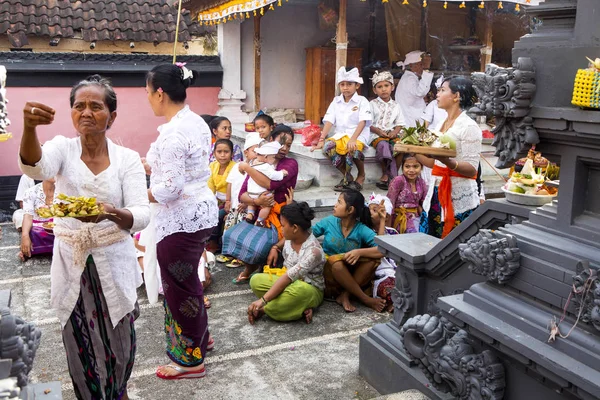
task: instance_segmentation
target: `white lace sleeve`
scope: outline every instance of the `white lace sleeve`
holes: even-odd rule
[[[480,128],[474,125],[468,125],[462,137],[461,144],[461,150],[460,161],[465,161],[469,163],[477,170],[480,159],[481,148],[482,134]]]
[[[34,179],[43,180],[55,177],[59,172],[63,164],[64,158],[68,151],[68,139],[63,136],[56,136],[55,138],[45,143],[42,149],[42,157],[34,166],[24,165],[19,154],[18,159],[19,167],[24,174]]]
[[[123,198],[124,208],[130,211],[133,217],[133,224],[130,230],[134,232],[140,231],[146,227],[150,220],[150,211],[146,185],[146,179],[145,172],[138,153],[131,151],[127,151],[124,161],[124,175],[122,181]]]
[[[160,169],[162,172],[160,176],[160,181],[154,181],[152,187],[152,194],[158,203],[165,204],[176,200],[182,196],[185,182],[185,158],[187,154],[186,147],[180,133],[170,135],[168,139],[163,141],[160,151]]]
[[[23,198],[23,209],[24,213],[32,216],[36,216],[35,209],[35,205],[37,193],[37,187],[33,186],[25,191]]]
[[[287,269],[287,274],[290,280],[295,281],[299,279],[303,279],[309,274],[316,268],[319,268],[323,257],[322,252],[323,251],[316,247],[311,247],[301,254],[300,261],[290,268]]]

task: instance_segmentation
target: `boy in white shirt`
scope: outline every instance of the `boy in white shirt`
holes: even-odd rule
[[[368,101],[365,97],[358,95],[357,91],[363,82],[357,68],[348,69],[342,66],[338,71],[336,80],[341,93],[331,103],[323,119],[325,124],[318,144],[310,150],[323,149],[323,153],[331,159],[332,163],[344,176],[339,184],[333,188],[337,191],[342,191],[346,187],[360,191],[365,178],[363,149],[368,146],[369,138],[369,128],[372,120],[371,109]],[[352,178],[351,169],[355,163],[358,171],[356,179]],[[335,133],[331,138],[327,139],[328,134],[335,124]]]
[[[262,145],[255,150],[257,157],[256,161],[251,167],[263,174],[272,181],[281,181],[289,172],[285,170],[276,171],[274,165],[277,161],[275,157],[281,148],[281,144],[274,142],[269,142]],[[250,176],[248,180],[248,195],[255,200],[264,192],[269,190],[261,186]],[[255,225],[265,227],[265,221],[269,216],[272,207],[261,207]],[[246,220],[251,223],[256,212],[256,206],[249,205],[247,210],[248,214]]]
[[[375,183],[377,187],[383,190],[387,190],[389,182],[398,175],[398,165],[400,165],[402,160],[402,154],[394,157],[393,149],[394,145],[398,139],[401,129],[405,124],[403,114],[399,104],[390,97],[394,89],[394,79],[390,71],[376,72],[371,79],[375,93],[378,97],[370,102],[373,119],[373,123],[370,128],[371,134],[371,146],[376,148],[376,160],[380,163],[382,170],[382,175],[379,182]]]

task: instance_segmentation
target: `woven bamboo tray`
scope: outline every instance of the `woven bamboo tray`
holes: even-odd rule
[[[452,157],[456,157],[456,150],[451,149],[435,148],[427,146],[406,145],[401,143],[396,143],[394,146],[394,152],[399,153],[411,153],[429,155],[433,156]]]

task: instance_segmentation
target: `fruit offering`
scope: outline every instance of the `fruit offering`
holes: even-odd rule
[[[94,216],[104,213],[102,205],[97,203],[96,198],[68,196],[64,194],[60,194],[56,197],[61,202],[53,203],[50,207],[37,209],[36,211],[42,218],[61,217],[72,217],[76,218]]]
[[[514,193],[532,195],[540,195],[551,196],[555,195],[557,191],[556,189],[545,185],[546,179],[546,175],[541,168],[534,168],[534,159],[528,159],[525,163],[521,171],[522,172],[514,172],[511,176],[506,186],[506,190]]]
[[[438,132],[429,130],[424,124],[422,126],[417,120],[416,127],[409,127],[403,129],[404,134],[400,140],[401,143],[406,145],[427,146],[435,148],[448,149],[456,150],[456,144],[453,138],[448,135]]]

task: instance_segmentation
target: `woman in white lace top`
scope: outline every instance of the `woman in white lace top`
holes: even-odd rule
[[[437,237],[444,238],[476,209],[480,203],[476,179],[482,140],[482,132],[477,123],[466,114],[466,110],[473,106],[476,96],[470,79],[462,77],[457,77],[444,81],[437,93],[438,107],[448,112],[448,117],[441,126],[440,131],[455,141],[457,156],[453,158],[445,157],[438,157],[432,158],[422,155],[417,155],[418,160],[424,165],[431,168],[434,182],[430,186],[430,205],[425,203],[421,223],[421,231]]]
[[[209,161],[211,146],[211,132],[205,121],[185,104],[186,90],[195,80],[197,73],[178,63],[157,66],[148,73],[146,88],[149,102],[155,115],[163,117],[168,121],[159,127],[159,136],[151,146],[147,156],[147,166],[151,171],[149,195],[150,201],[157,204],[155,213],[156,237],[156,254],[161,273],[165,310],[166,354],[172,362],[158,368],[156,373],[159,378],[165,379],[200,378],[205,376],[204,359],[206,352],[213,349],[214,342],[208,331],[208,321],[203,299],[203,288],[198,275],[199,263],[207,241],[218,222],[218,203],[207,183],[210,176]]]
[[[144,172],[139,155],[132,150],[116,145],[106,137],[106,132],[115,121],[117,104],[116,94],[108,81],[95,74],[72,88],[70,99],[71,115],[77,134],[72,137],[56,136],[41,147],[36,132],[36,126],[52,124],[56,111],[46,105],[29,101],[24,107],[24,127],[19,160],[21,170],[30,177],[43,180],[56,177],[56,193],[77,196],[95,197],[108,214],[86,221],[74,218],[55,218],[55,240],[51,271],[51,305],[58,312],[69,370],[77,399],[127,399],[127,383],[134,364],[136,344],[134,321],[138,313],[136,289],[142,282],[130,233],[144,228],[149,222],[149,209]]]

